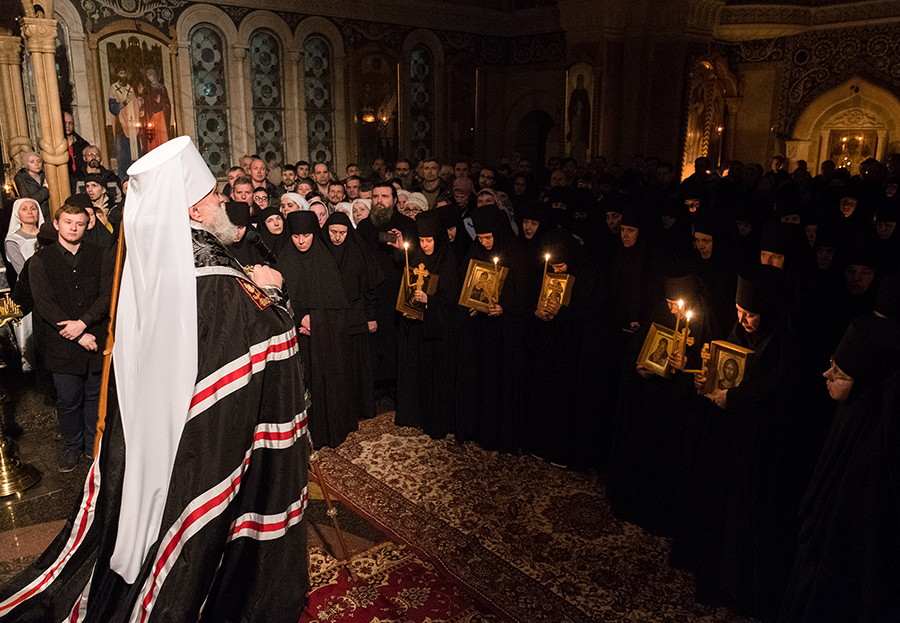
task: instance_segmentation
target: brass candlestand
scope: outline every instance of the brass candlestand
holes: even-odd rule
[[[5,419],[4,407],[2,402],[6,396],[5,392],[0,387],[0,497],[6,496],[23,491],[37,483],[43,475],[33,466],[15,459],[12,444],[5,436],[3,430],[3,423]],[[19,306],[10,299],[7,293],[0,301],[0,328],[8,323],[18,324],[22,316]]]

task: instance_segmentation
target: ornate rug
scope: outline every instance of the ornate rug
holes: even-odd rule
[[[633,621],[677,621],[683,623],[748,622],[724,609],[697,603],[691,575],[669,568],[669,542],[613,517],[605,498],[603,481],[594,474],[563,470],[531,457],[486,452],[472,443],[459,444],[452,438],[434,441],[416,429],[393,426],[393,412],[360,422],[360,429],[336,450],[324,448],[318,451],[326,479],[345,502],[398,541],[409,545],[445,572],[474,597],[504,619],[532,623],[565,623]]]
[[[311,593],[309,603],[299,623],[430,623],[439,621],[457,623],[497,623],[498,619],[476,604],[462,591],[444,577],[430,564],[420,559],[410,549],[387,542],[351,558],[350,566],[358,577],[354,580],[340,563],[320,548],[314,548],[309,551]]]

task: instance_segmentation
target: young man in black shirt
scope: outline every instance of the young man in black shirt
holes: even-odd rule
[[[112,258],[99,247],[83,239],[90,218],[84,208],[67,202],[58,212],[54,224],[58,234],[58,243],[42,249],[33,256],[28,269],[34,301],[35,322],[43,324],[36,347],[42,351],[46,369],[52,373],[58,397],[57,405],[60,430],[66,446],[59,464],[59,472],[71,472],[82,454],[93,455],[101,380],[102,350],[106,338],[112,279]]]

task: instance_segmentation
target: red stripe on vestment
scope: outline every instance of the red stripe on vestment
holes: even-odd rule
[[[192,535],[183,538],[195,523],[206,520],[211,521],[225,509],[239,489],[243,474],[248,467],[253,451],[259,448],[268,447],[266,443],[290,441],[289,448],[305,434],[307,419],[304,412],[295,417],[294,421],[279,423],[266,423],[257,425],[250,448],[246,452],[241,465],[224,480],[194,499],[186,508],[190,508],[193,503],[221,487],[224,488],[178,521],[173,527],[178,526],[174,532],[170,529],[163,541],[164,545],[157,555],[151,576],[147,578],[142,592],[146,594],[136,607],[141,609],[139,621],[144,622],[150,614],[158,592],[168,575],[167,566],[173,566],[183,544],[182,539],[186,542]],[[265,430],[287,426],[291,426],[282,430]],[[131,621],[136,618],[136,613],[133,613]]]
[[[230,384],[251,374],[253,366],[266,360],[270,355],[286,351],[298,345],[296,333],[292,333],[290,338],[285,341],[271,343],[265,350],[252,354],[253,347],[248,353],[241,356],[236,361],[249,355],[249,361],[241,367],[222,376],[204,387],[197,390],[192,398],[189,408],[193,408],[204,400],[212,396]],[[222,367],[227,369],[231,364]]]
[[[62,570],[68,561],[82,543],[85,535],[93,521],[94,511],[94,498],[97,491],[100,474],[97,466],[99,459],[99,451],[87,478],[87,490],[86,500],[79,511],[75,521],[77,527],[70,535],[69,543],[52,566],[32,582],[29,586],[10,598],[7,602],[0,604],[0,615],[7,613],[22,603],[43,591]]]

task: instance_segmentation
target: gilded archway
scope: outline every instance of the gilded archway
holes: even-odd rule
[[[795,126],[791,139],[787,141],[787,156],[791,161],[806,160],[811,171],[817,171],[824,160],[833,159],[840,166],[848,166],[853,173],[859,162],[866,157],[882,158],[887,154],[900,149],[900,100],[893,94],[861,78],[853,78],[818,97],[804,110]]]

